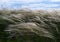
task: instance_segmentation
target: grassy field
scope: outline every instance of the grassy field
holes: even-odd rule
[[[4,10],[0,10],[0,42],[60,42],[60,13],[58,10],[54,11],[56,10],[52,11],[38,10],[14,10],[2,9]]]

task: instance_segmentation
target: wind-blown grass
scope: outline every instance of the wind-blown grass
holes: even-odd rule
[[[29,10],[31,11],[21,10],[13,10],[15,11],[9,10],[0,10],[0,41],[3,42],[60,42],[60,17],[58,13],[57,12],[57,11],[52,12],[42,11],[33,11]]]

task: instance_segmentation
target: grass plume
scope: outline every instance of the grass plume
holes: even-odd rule
[[[6,42],[59,42],[60,40],[60,13],[59,12],[54,10],[55,11],[48,12],[50,11],[37,10],[38,11],[28,10],[30,11],[24,10],[0,10],[0,35],[3,35],[0,37],[0,41],[3,42],[3,40]]]

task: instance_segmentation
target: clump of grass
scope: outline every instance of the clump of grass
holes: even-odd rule
[[[5,10],[0,10],[0,35],[3,35],[0,37],[1,39],[0,40],[1,40],[1,42],[3,42],[4,39],[4,42],[59,42],[60,41],[60,21],[59,19],[60,17],[59,14],[57,12],[55,12],[52,14],[52,12],[47,12],[47,11],[26,11],[26,10],[7,10],[5,9]],[[2,38],[1,37],[2,37]]]

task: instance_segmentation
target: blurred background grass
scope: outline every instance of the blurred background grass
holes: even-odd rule
[[[4,10],[0,10],[0,42],[60,42],[60,15],[59,11],[56,11],[56,10],[49,12],[51,11],[39,10],[14,10],[2,9]]]

